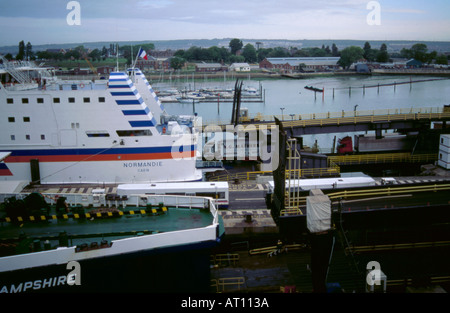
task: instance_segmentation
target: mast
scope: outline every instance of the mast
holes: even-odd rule
[[[116,60],[117,64],[116,69],[117,73],[119,71],[119,67],[118,52],[118,43],[116,43]]]

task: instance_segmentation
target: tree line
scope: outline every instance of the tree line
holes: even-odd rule
[[[16,60],[54,60],[58,61],[73,60],[81,60],[87,58],[93,61],[98,61],[105,60],[112,56],[116,56],[117,50],[122,57],[127,59],[128,65],[135,58],[140,48],[141,48],[147,51],[155,49],[154,43],[134,45],[128,45],[118,46],[111,44],[108,49],[105,45],[102,49],[94,49],[88,53],[87,49],[82,45],[76,47],[68,50],[66,52],[58,51],[51,51],[54,50],[63,50],[61,49],[51,49],[35,52],[33,50],[32,45],[29,41],[25,46],[24,41],[19,41],[19,53],[15,56],[9,53],[5,55],[5,58],[9,60],[15,59]]]
[[[171,60],[171,68],[180,69],[188,62],[212,62],[229,64],[242,62],[253,63],[258,63],[266,58],[277,57],[341,57],[338,64],[347,69],[352,64],[360,60],[371,62],[388,63],[391,57],[401,57],[409,59],[415,59],[424,63],[448,64],[448,58],[444,54],[439,55],[436,51],[429,52],[426,44],[420,43],[414,44],[410,49],[404,48],[398,53],[390,55],[387,50],[387,46],[383,43],[379,49],[373,49],[368,41],[363,47],[351,46],[340,51],[334,42],[331,47],[323,45],[319,47],[299,48],[294,47],[288,48],[279,47],[269,48],[256,47],[249,43],[244,46],[242,40],[234,38],[229,43],[228,47],[219,47],[215,46],[204,48],[194,46],[186,50],[177,50]],[[18,54],[14,57],[10,54],[5,55],[6,59],[27,60],[42,59],[59,61],[68,60],[79,60],[87,58],[93,61],[99,61],[118,54],[127,59],[127,64],[131,64],[140,48],[146,51],[154,50],[155,46],[151,43],[136,45],[127,45],[119,46],[111,44],[109,48],[95,49],[87,53],[86,49],[82,46],[71,49],[64,53],[46,50],[34,53],[30,41],[25,45],[24,41],[20,41]]]
[[[346,48],[341,51],[341,57],[338,64],[347,69],[354,63],[360,60],[364,60],[371,62],[387,63],[394,54],[392,56],[388,54],[386,44],[382,44],[379,50],[375,49],[372,49],[370,43],[366,42],[363,48],[355,46],[351,46]],[[427,64],[431,64],[433,61],[437,64],[441,64],[448,65],[448,60],[447,56],[442,54],[440,55],[435,51],[429,52],[426,44],[418,43],[413,45],[410,49],[404,48],[399,53],[394,56],[409,59],[414,59]]]
[[[304,48],[300,49],[296,48],[285,48],[281,47],[269,48],[255,48],[255,46],[249,43],[244,46],[242,40],[235,38],[230,41],[228,47],[220,47],[214,46],[207,48],[203,48],[194,46],[186,50],[181,49],[176,51],[174,57],[179,58],[176,63],[193,62],[208,62],[227,63],[227,64],[243,62],[252,63],[258,63],[266,58],[275,57],[316,57],[339,56],[339,50],[335,44],[332,45],[332,48],[323,46],[320,48]]]

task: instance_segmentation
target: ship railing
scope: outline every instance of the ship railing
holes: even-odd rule
[[[55,80],[50,82],[45,86],[41,86],[41,89],[52,90],[73,90],[71,91],[78,90],[105,90],[108,88],[107,81],[94,82],[91,80]]]
[[[208,209],[213,217],[213,222],[214,224],[218,223],[218,211],[213,198],[207,197],[172,195],[131,195],[117,199],[108,200],[105,193],[84,194],[68,193],[47,193],[43,194],[50,205],[55,205],[59,197],[64,197],[66,198],[65,202],[69,208],[78,206],[98,208],[105,207],[140,207],[149,205],[156,206],[162,204],[167,207],[194,209]],[[18,194],[0,194],[0,200],[3,201],[7,198],[15,196],[18,200],[23,199],[30,194],[28,193],[22,193]]]

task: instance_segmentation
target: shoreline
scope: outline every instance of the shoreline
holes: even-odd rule
[[[177,74],[164,73],[164,75],[146,72],[143,73],[152,81],[167,82],[179,80],[194,81],[207,79],[216,80],[234,80],[239,78],[242,79],[303,79],[319,77],[359,76],[385,76],[392,75],[429,76],[450,77],[450,70],[420,69],[405,69],[403,70],[374,70],[370,73],[358,73],[354,71],[321,72],[313,73],[298,73],[286,74],[276,73],[254,72],[226,72],[226,76],[223,72],[208,73],[196,72]]]

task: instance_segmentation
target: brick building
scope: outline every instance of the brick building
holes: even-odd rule
[[[266,58],[260,62],[260,68],[269,69],[276,69],[288,72],[311,71],[317,71],[332,70],[339,69],[340,66],[338,65],[339,57],[294,57],[290,58]]]

